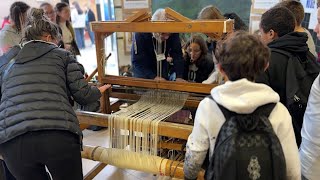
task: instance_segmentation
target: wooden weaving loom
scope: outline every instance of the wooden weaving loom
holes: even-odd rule
[[[101,84],[108,84],[139,88],[158,89],[188,92],[192,94],[202,94],[202,98],[197,98],[189,97],[184,106],[196,108],[203,97],[209,94],[211,89],[217,84],[207,84],[160,81],[136,78],[106,75],[105,70],[106,61],[105,56],[104,38],[115,32],[164,32],[187,33],[204,33],[210,37],[216,39],[225,33],[233,31],[233,20],[217,20],[205,21],[191,20],[169,8],[165,8],[166,14],[173,21],[167,21],[163,22],[157,21],[150,21],[151,15],[145,10],[140,11],[134,15],[123,21],[93,22],[91,25],[92,30],[95,34],[97,61],[97,70],[89,77],[91,77],[98,71],[98,79]],[[89,125],[95,125],[108,127],[108,118],[111,113],[119,109],[119,104],[110,104],[110,97],[118,98],[124,100],[138,100],[140,95],[124,92],[116,92],[113,90],[109,90],[101,96],[101,113],[94,113],[81,111],[76,113],[82,127]],[[192,130],[193,126],[189,125],[166,122],[160,122],[158,129],[158,135],[187,140]],[[174,177],[183,178],[183,164],[176,162],[170,161],[167,162],[166,169],[169,173],[163,174],[169,176],[174,169]],[[83,158],[95,160],[101,160],[95,154],[104,150],[100,147],[94,147],[84,146],[84,150],[82,154]],[[91,179],[101,171],[106,166],[105,162],[101,162],[91,171],[83,179]],[[160,148],[167,149],[181,149],[181,144],[169,143],[162,143]],[[143,171],[142,168],[137,170]]]

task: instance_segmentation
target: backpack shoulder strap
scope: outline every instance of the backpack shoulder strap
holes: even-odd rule
[[[21,49],[19,45],[15,46],[14,46],[7,52],[0,57],[1,58],[0,65],[1,70],[3,66],[4,67],[8,64],[10,60],[16,56],[18,56],[16,55],[20,52],[20,48]]]
[[[7,64],[4,68],[3,73],[1,77],[2,77],[2,80],[6,77],[13,64],[14,64],[16,60],[14,56]]]
[[[21,49],[21,47],[19,46],[15,46],[8,52],[9,53],[5,55],[7,58],[7,64],[5,64],[1,72],[1,75],[0,84],[2,84],[3,79],[6,77],[13,64],[15,63],[16,59],[16,57],[19,53]]]
[[[269,116],[273,110],[276,105],[276,103],[268,103],[270,104],[266,104],[259,107],[253,112],[253,114],[262,115],[268,117],[269,117]]]
[[[237,113],[230,111],[215,101],[211,95],[207,96],[207,97],[212,100],[217,104],[224,116],[226,120],[228,120],[232,117],[236,115],[237,115]]]
[[[268,103],[270,104],[266,104],[259,107],[255,110],[252,114],[262,115],[268,117],[269,117],[269,116],[273,110],[276,105],[276,103]],[[208,95],[210,96],[206,96],[210,99],[214,101],[215,101],[218,106],[222,112],[226,119],[227,120],[231,118],[233,116],[237,115],[237,113],[230,111],[221,105],[216,102],[211,95]]]

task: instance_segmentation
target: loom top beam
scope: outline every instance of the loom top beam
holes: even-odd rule
[[[114,32],[163,32],[186,33],[198,32],[205,33],[212,38],[216,38],[224,33],[233,31],[234,27],[234,20],[229,19],[227,20],[223,19],[209,20],[192,20],[183,16],[170,8],[165,8],[166,14],[169,20],[164,22],[165,21],[149,21],[151,16],[146,10],[142,10],[133,15],[129,17],[124,21],[115,21],[93,22],[91,24],[91,28],[93,32],[97,33],[101,33],[107,36]]]
[[[93,31],[102,33],[107,32],[172,32],[179,33],[192,32],[215,33],[225,33],[231,31],[233,28],[233,20],[215,20],[213,21],[201,21],[179,22],[170,21],[162,22],[124,22],[120,21],[106,22],[95,22],[91,23]]]

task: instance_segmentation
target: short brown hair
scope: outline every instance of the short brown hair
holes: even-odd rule
[[[251,81],[254,81],[256,77],[260,75],[264,72],[265,68],[269,61],[270,57],[270,51],[266,45],[264,45],[256,35],[252,35],[244,31],[238,31],[233,33],[225,40],[218,43],[216,50],[216,58],[221,67],[231,81],[235,81],[240,79],[245,78]]]
[[[296,21],[297,25],[301,25],[301,24],[303,20],[305,15],[304,12],[304,8],[302,4],[298,1],[294,0],[288,0],[280,2],[274,7],[278,7],[282,6],[287,8],[294,14]]]
[[[207,19],[224,19],[224,17],[221,12],[218,8],[212,5],[210,5],[205,7],[199,12],[198,17],[198,19],[204,20]]]

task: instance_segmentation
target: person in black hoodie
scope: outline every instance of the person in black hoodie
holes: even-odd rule
[[[296,67],[292,68],[294,64],[300,64],[299,62],[295,62],[283,53],[278,51],[283,51],[303,61],[310,60],[310,54],[307,43],[308,37],[306,33],[300,32],[294,32],[295,26],[295,18],[292,12],[288,9],[284,7],[274,7],[264,13],[261,18],[260,27],[261,39],[271,50],[271,58],[269,63],[269,67],[266,72],[256,79],[256,82],[260,82],[268,85],[279,94],[281,103],[283,103],[288,108],[293,120],[293,125],[296,126],[298,121],[302,124],[303,113],[301,118],[296,116],[294,112],[290,111],[291,105],[291,95],[294,88],[310,88],[306,91],[310,92],[312,81],[309,87],[302,87],[297,77],[298,73]],[[301,141],[300,128],[295,127],[295,133],[298,146]],[[312,70],[312,66],[310,70]],[[309,70],[305,70],[304,72]]]
[[[268,46],[269,48],[280,49],[293,53],[297,53],[301,56],[305,56],[308,51],[308,47],[306,43],[307,39],[307,34],[305,33],[294,32],[295,24],[295,19],[293,14],[289,9],[282,7],[277,8],[273,8],[267,11],[262,15],[260,25],[260,34],[262,42]],[[259,77],[258,81],[262,82],[272,87],[280,96],[280,101],[284,104],[286,104],[286,76],[283,75],[286,71],[288,58],[284,55],[277,52],[271,52],[271,56],[269,64],[269,67],[263,75]]]
[[[205,41],[204,40],[201,36],[197,35],[193,36],[192,36],[188,43],[186,45],[185,52],[186,52],[184,57],[185,59],[185,64],[184,79],[190,82],[194,82],[201,83],[208,78],[209,74],[214,70],[214,64],[213,59],[210,53],[208,53],[208,48]]]

